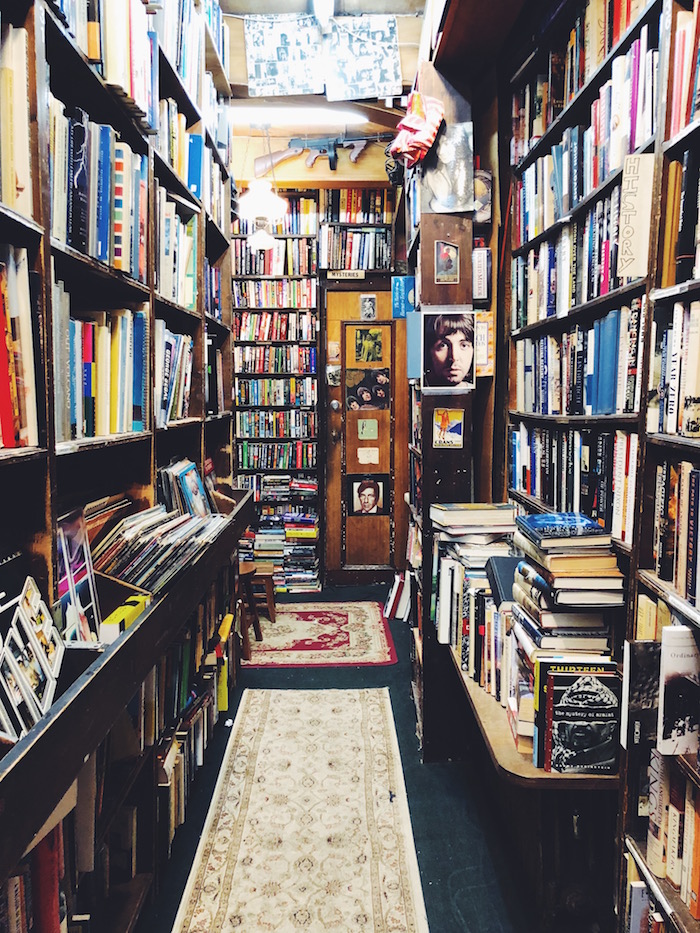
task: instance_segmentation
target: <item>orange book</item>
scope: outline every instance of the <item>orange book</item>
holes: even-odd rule
[[[694,842],[693,846],[692,861],[689,869],[688,886],[689,910],[694,919],[700,919],[700,794],[696,788],[695,795],[696,799],[695,814]]]
[[[671,161],[668,166],[668,171],[666,188],[667,192],[661,263],[662,268],[661,287],[668,287],[675,284],[675,255],[679,224],[682,165],[679,161]]]

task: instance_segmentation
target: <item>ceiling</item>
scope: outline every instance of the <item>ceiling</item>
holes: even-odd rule
[[[426,0],[335,0],[335,14],[340,15],[356,15],[365,13],[388,14],[422,14]],[[236,15],[282,13],[307,13],[312,11],[312,0],[219,0],[223,13]]]

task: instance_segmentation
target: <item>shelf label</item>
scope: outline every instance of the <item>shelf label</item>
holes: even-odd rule
[[[366,275],[366,270],[336,270],[334,271],[328,270],[327,275],[327,279],[346,280],[353,280],[364,279]]]

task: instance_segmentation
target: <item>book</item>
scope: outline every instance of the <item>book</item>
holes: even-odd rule
[[[519,562],[519,557],[493,556],[486,561],[485,570],[495,604],[499,612],[507,611],[513,605],[513,582],[515,570]]]
[[[614,554],[601,552],[601,549],[579,548],[576,552],[566,553],[548,553],[541,550],[523,534],[519,531],[514,534],[513,544],[524,552],[526,556],[530,557],[544,568],[553,572],[567,571],[571,573],[584,570],[589,572],[616,569],[617,561]]]
[[[566,673],[549,670],[548,676],[544,770],[571,773],[615,774],[618,766],[618,743],[620,716],[620,681],[617,673]]]
[[[623,669],[621,727],[621,744],[623,748],[629,749],[642,743],[655,741],[657,730],[661,643],[657,641],[625,641],[623,648]]]
[[[548,513],[521,515],[516,516],[517,528],[542,550],[571,548],[581,546],[588,547],[596,545],[610,546],[611,538],[600,525],[588,516],[581,513]]]
[[[589,628],[579,628],[575,626],[552,626],[545,628],[538,623],[519,603],[514,603],[511,611],[513,620],[518,622],[529,636],[537,648],[544,650],[550,650],[561,653],[569,651],[583,651],[588,653],[603,652],[607,650],[609,637],[607,627]]]
[[[669,755],[697,753],[699,747],[700,715],[700,634],[696,628],[676,624],[665,626],[662,632],[661,645],[658,726],[657,731],[657,747],[661,753]]]
[[[514,513],[514,507],[507,503],[496,503],[492,504],[484,503],[433,503],[430,507],[430,519],[436,524],[443,526],[458,526],[462,525],[477,526],[512,524]]]

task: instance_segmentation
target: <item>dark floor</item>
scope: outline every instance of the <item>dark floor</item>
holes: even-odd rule
[[[233,719],[243,688],[352,688],[385,686],[389,688],[401,754],[426,907],[431,933],[535,933],[523,919],[522,902],[513,885],[517,872],[508,871],[500,843],[502,834],[493,821],[494,808],[473,765],[461,761],[422,765],[416,733],[415,709],[410,689],[411,671],[409,653],[412,630],[403,622],[390,623],[399,661],[391,666],[262,670],[242,670],[229,714]],[[199,773],[188,807],[186,824],[179,828],[173,846],[173,854],[155,902],[143,913],[137,933],[170,933],[201,832],[229,734],[223,715],[208,750],[208,761]],[[371,588],[333,588],[323,591],[322,600],[384,599],[386,586]],[[308,595],[298,601],[309,601]]]

